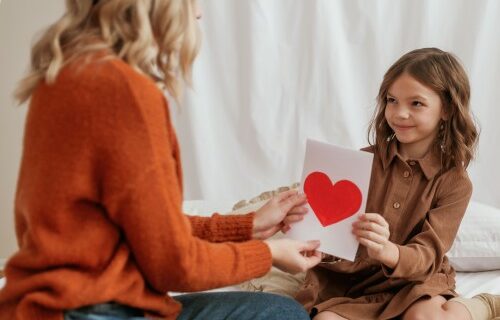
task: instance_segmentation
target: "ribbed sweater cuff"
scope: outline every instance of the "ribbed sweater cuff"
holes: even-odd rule
[[[251,240],[240,244],[242,250],[246,268],[247,274],[250,278],[254,278],[263,276],[270,271],[272,264],[272,258],[270,249],[267,244],[262,241],[258,240]]]
[[[252,236],[254,213],[251,213],[243,215],[221,215],[216,213],[211,218],[205,218],[193,217],[190,219],[192,227],[196,236],[214,242],[224,242],[229,241],[238,242],[250,240]]]
[[[243,215],[228,215],[220,216],[225,220],[220,223],[218,227],[217,234],[225,237],[220,241],[246,241],[252,239],[253,223],[255,213],[250,213]]]

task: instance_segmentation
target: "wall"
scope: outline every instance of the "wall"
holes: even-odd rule
[[[64,2],[60,0],[45,0],[41,1],[25,0],[3,0],[0,4],[0,145],[0,267],[8,256],[12,254],[16,248],[13,215],[13,201],[22,148],[22,139],[26,106],[17,107],[13,99],[12,94],[17,82],[24,74],[28,67],[30,52],[30,48],[36,34],[61,15]]]

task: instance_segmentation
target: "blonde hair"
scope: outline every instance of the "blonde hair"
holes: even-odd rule
[[[66,13],[45,31],[34,45],[31,52],[31,64],[29,73],[20,83],[15,93],[17,100],[22,103],[29,99],[37,85],[42,81],[53,83],[62,67],[77,58],[105,52],[108,57],[118,57],[140,72],[145,74],[164,86],[175,99],[179,99],[184,81],[190,84],[192,65],[199,49],[200,38],[198,25],[196,19],[194,5],[195,0],[66,0]]]
[[[392,65],[384,76],[377,98],[377,107],[368,132],[368,140],[371,145],[375,145],[375,150],[382,156],[386,151],[393,132],[385,118],[385,112],[388,90],[395,80],[405,72],[424,85],[435,91],[440,97],[447,118],[435,144],[443,154],[443,166],[445,170],[455,167],[465,169],[473,158],[479,135],[469,106],[470,96],[470,87],[468,78],[465,70],[454,55],[436,48],[424,48],[408,52]]]

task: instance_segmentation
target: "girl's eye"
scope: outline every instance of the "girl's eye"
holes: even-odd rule
[[[390,97],[386,97],[386,103],[391,104],[395,103],[396,101],[394,98]]]
[[[417,101],[413,101],[412,104],[414,106],[420,107],[425,105],[419,101],[415,100]]]

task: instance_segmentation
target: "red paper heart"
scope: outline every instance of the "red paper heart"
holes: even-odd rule
[[[328,176],[321,172],[313,172],[306,177],[304,184],[304,191],[307,196],[308,201],[316,216],[324,227],[341,221],[355,214],[361,206],[362,196],[360,189],[352,182],[348,180],[341,180],[333,184]]]

